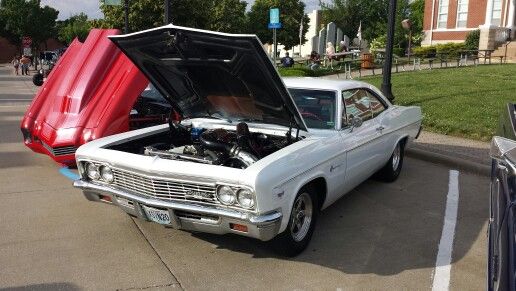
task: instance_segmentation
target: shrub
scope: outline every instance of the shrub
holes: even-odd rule
[[[436,47],[436,52],[439,54],[445,54],[450,58],[456,58],[460,55],[460,51],[465,49],[465,47],[464,43],[446,43],[444,44],[438,44]]]
[[[465,49],[470,50],[477,50],[479,45],[480,34],[480,30],[477,29],[477,30],[472,31],[467,34],[464,44]]]
[[[303,77],[312,76],[311,72],[313,72],[309,69],[299,68],[285,68],[279,67],[278,70],[281,76],[288,77],[296,77],[294,76]]]
[[[393,48],[393,54],[399,57],[403,57],[405,54],[405,49],[401,48],[395,48],[397,47]]]
[[[425,58],[430,58],[435,57],[436,53],[436,47],[434,46],[426,46],[424,47],[417,47],[413,49],[413,54],[418,57]]]
[[[382,49],[386,47],[386,35],[382,35],[372,40],[370,44],[370,48],[371,52],[373,52],[379,49]]]

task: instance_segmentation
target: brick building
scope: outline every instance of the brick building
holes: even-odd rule
[[[15,55],[21,55],[21,46],[18,47],[5,38],[0,36],[0,63],[6,63],[10,62]],[[47,50],[54,50],[63,47],[63,44],[58,41],[54,39],[48,39],[45,43],[41,44],[39,48],[40,51]]]
[[[514,38],[515,27],[516,0],[425,0],[424,27],[425,36],[422,45],[429,45],[448,42],[461,42],[465,40],[467,34],[473,30],[480,29],[481,33],[480,45],[480,49],[495,49],[500,45],[505,42],[509,35]]]

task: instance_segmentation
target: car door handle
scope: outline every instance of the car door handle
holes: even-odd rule
[[[381,131],[385,129],[385,127],[381,126],[380,126],[376,128],[377,131]]]

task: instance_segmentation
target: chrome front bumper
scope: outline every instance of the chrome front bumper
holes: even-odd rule
[[[150,221],[143,210],[142,205],[153,207],[168,211],[171,218],[170,226],[176,229],[205,232],[209,233],[220,234],[233,233],[258,239],[264,241],[274,238],[278,233],[280,228],[282,216],[281,212],[277,211],[262,215],[257,215],[230,209],[218,208],[214,206],[210,207],[188,203],[172,201],[164,201],[150,198],[146,198],[106,186],[96,184],[81,180],[76,180],[73,185],[77,188],[81,189],[88,200],[95,201],[106,201],[103,197],[108,196],[113,204],[117,205],[126,212],[139,218]],[[247,232],[239,231],[232,228],[234,224],[244,225],[247,226]]]

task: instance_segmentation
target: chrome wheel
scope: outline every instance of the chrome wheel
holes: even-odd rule
[[[398,168],[400,163],[401,157],[401,147],[399,143],[397,144],[392,156],[392,168],[395,172]]]
[[[297,242],[299,242],[303,240],[307,234],[310,228],[312,221],[313,207],[313,203],[311,198],[308,193],[304,192],[296,198],[291,214],[290,218],[291,222],[290,231],[293,239]]]

